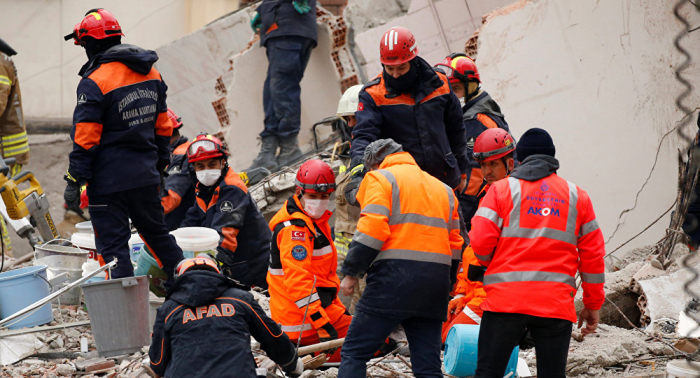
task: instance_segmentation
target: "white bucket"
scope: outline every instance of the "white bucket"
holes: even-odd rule
[[[77,233],[94,234],[94,230],[91,221],[84,221],[86,222],[81,222],[76,224]]]
[[[49,268],[47,271],[47,279],[50,280],[59,275],[66,273],[68,278],[65,284],[68,284],[76,281],[82,277],[83,269],[59,268]],[[79,305],[81,302],[81,294],[82,292],[80,287],[76,286],[58,297],[59,298],[52,301],[55,303],[59,303],[62,305]]]
[[[99,261],[95,241],[95,237],[94,233],[86,233],[78,232],[71,235],[71,240],[72,244],[85,250],[88,252],[88,258],[92,260]]]
[[[178,245],[182,250],[185,258],[191,258],[202,253],[206,253],[215,258],[216,252],[216,248],[219,244],[220,240],[220,236],[216,230],[210,228],[200,227],[185,227],[172,231],[171,233],[175,238]]]
[[[670,362],[669,362],[666,368],[667,377],[672,378],[695,378],[700,376],[700,363],[696,362],[690,362],[686,360],[675,360]]]

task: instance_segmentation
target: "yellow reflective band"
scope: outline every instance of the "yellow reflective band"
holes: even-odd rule
[[[339,168],[339,174],[345,172],[347,169],[348,168],[344,165],[341,165]]]
[[[4,157],[7,157],[19,155],[24,153],[29,152],[29,146],[28,144],[24,144],[19,146],[8,148],[3,147],[3,153]]]
[[[12,84],[12,82],[9,77],[4,75],[0,75],[0,84],[7,85],[7,86],[11,86]]]
[[[88,15],[90,15],[94,16],[96,20],[100,20],[102,19],[101,15],[97,12],[93,12]]]
[[[351,169],[351,175],[355,175],[356,174],[364,169],[364,164],[360,164]]]
[[[3,144],[13,144],[27,141],[27,135],[26,131],[23,131],[23,132],[2,137],[1,140]]]
[[[71,175],[69,171],[66,171],[66,178],[75,183],[76,182],[78,181]]]

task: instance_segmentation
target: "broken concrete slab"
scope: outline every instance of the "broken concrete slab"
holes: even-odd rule
[[[10,365],[24,358],[33,354],[47,349],[45,344],[38,339],[35,335],[19,335],[17,336],[12,336],[0,339],[0,365]]]
[[[641,293],[646,301],[646,312],[644,315],[648,317],[650,323],[657,319],[666,318],[671,318],[678,322],[678,315],[685,307],[687,303],[691,300],[691,296],[684,290],[684,284],[690,283],[689,289],[696,293],[700,293],[700,282],[694,279],[697,275],[689,268],[684,268],[674,273],[666,275],[638,281],[641,288]],[[696,271],[700,268],[700,264],[691,267]]]
[[[441,61],[452,52],[463,52],[465,42],[470,38],[472,34],[481,24],[481,19],[483,15],[499,7],[512,3],[514,0],[414,0],[406,15],[392,19],[381,25],[356,34],[355,41],[365,60],[363,67],[368,78],[372,78],[381,72],[381,63],[379,62],[378,43],[385,31],[393,26],[403,26],[411,30],[417,40],[420,56],[433,65]]]
[[[685,89],[676,81],[674,68],[686,59],[674,47],[673,40],[681,31],[681,24],[674,18],[671,1],[634,0],[623,2],[541,0],[526,3],[520,9],[492,18],[480,33],[478,41],[478,65],[483,86],[500,105],[516,138],[530,127],[542,127],[550,132],[557,147],[557,156],[561,164],[560,174],[588,191],[596,210],[597,219],[606,239],[606,248],[611,251],[643,230],[672,206],[676,197],[677,171],[677,150],[689,145],[678,136],[676,129],[685,115],[674,104],[676,97]],[[669,219],[667,215],[625,247],[632,248],[657,242],[664,234]],[[692,83],[700,82],[700,72],[696,56],[685,75]],[[700,17],[690,3],[682,11],[693,25],[700,24]],[[700,51],[700,40],[686,37],[681,44],[690,51]],[[699,92],[695,91],[683,102],[692,108],[700,102]],[[694,125],[689,125],[684,135],[691,136],[696,130]]]
[[[79,359],[74,361],[77,370],[84,371],[87,373],[111,368],[116,365],[114,360],[103,358],[97,358],[85,360]]]

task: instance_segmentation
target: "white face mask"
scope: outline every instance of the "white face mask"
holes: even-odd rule
[[[460,97],[459,100],[462,108],[463,107],[464,107],[466,103],[466,101],[465,97]]]
[[[221,174],[221,169],[209,169],[196,172],[196,176],[199,182],[205,186],[212,186],[220,178]]]
[[[316,219],[320,218],[324,214],[328,207],[329,199],[308,199],[304,198],[304,210],[311,218]]]

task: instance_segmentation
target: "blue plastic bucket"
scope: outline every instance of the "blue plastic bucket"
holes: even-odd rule
[[[453,326],[450,330],[446,339],[444,354],[445,373],[458,377],[466,377],[475,375],[477,363],[478,339],[480,327],[477,325],[459,324]],[[512,353],[507,367],[504,376],[516,377],[516,373],[519,349],[517,345]]]
[[[47,266],[33,266],[5,272],[0,274],[0,318],[5,318],[44,298],[50,294],[49,284],[46,280],[47,276],[46,274]],[[51,303],[49,302],[30,315],[16,322],[11,323],[8,327],[10,329],[17,329],[45,324],[51,322],[53,318]]]
[[[149,288],[157,297],[165,297],[165,291],[164,284],[167,280],[167,275],[159,266],[148,247],[144,245],[139,256],[137,267],[134,273],[135,276],[149,276]]]

